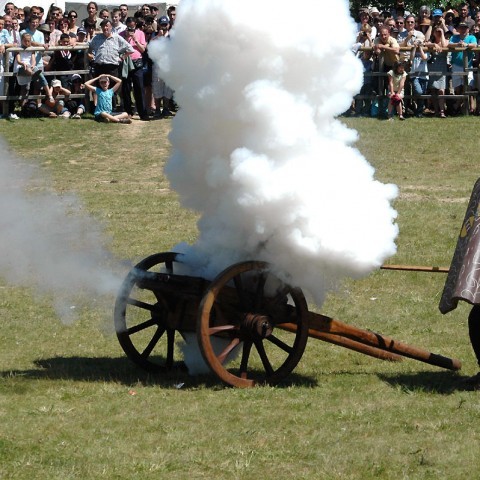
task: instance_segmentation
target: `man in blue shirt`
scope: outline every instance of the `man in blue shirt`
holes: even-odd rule
[[[465,75],[459,74],[465,72],[465,66],[471,69],[474,56],[473,48],[477,47],[477,41],[475,36],[469,34],[469,25],[465,22],[461,22],[456,26],[459,33],[454,35],[450,38],[449,47],[453,49],[451,58],[452,72],[452,84],[456,95],[460,95],[464,93],[465,79]],[[474,87],[474,83],[473,72],[468,72],[467,80],[469,87]],[[455,101],[454,113],[459,113],[462,105],[462,99]],[[470,110],[473,114],[474,108],[474,98],[470,95]],[[468,58],[464,60],[464,50]]]

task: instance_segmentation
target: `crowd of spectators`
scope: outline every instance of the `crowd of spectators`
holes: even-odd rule
[[[132,13],[127,5],[123,4],[111,10],[103,9],[99,11],[97,3],[92,1],[87,4],[87,17],[81,20],[75,10],[65,11],[53,5],[46,12],[41,6],[29,6],[19,7],[11,2],[6,3],[3,14],[0,18],[0,95],[20,98],[4,100],[0,108],[1,118],[16,120],[24,116],[41,116],[80,119],[84,113],[92,113],[97,121],[130,123],[133,117],[143,121],[173,116],[177,108],[173,98],[174,92],[163,82],[148,55],[148,46],[151,41],[167,40],[175,21],[176,7],[171,5],[166,12],[160,12],[156,6],[146,4]],[[28,47],[44,47],[39,51],[32,52]],[[13,76],[3,75],[5,71],[13,72]]]
[[[364,70],[364,81],[360,94],[355,100],[347,114],[358,116],[372,116],[393,119],[396,113],[401,121],[408,116],[422,117],[426,115],[442,118],[467,113],[480,116],[480,49],[476,49],[480,39],[480,7],[475,0],[470,0],[457,5],[449,4],[444,8],[431,8],[426,5],[419,8],[418,12],[407,11],[403,0],[398,0],[391,8],[381,11],[375,7],[363,7],[356,13],[357,39],[352,49],[362,62]],[[402,78],[398,78],[398,71],[403,71]]]

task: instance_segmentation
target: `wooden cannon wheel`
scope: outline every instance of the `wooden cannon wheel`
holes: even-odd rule
[[[120,344],[126,354],[134,363],[151,372],[158,372],[172,367],[174,362],[175,328],[169,323],[169,315],[170,307],[167,299],[157,292],[144,288],[139,288],[138,284],[145,276],[145,272],[158,272],[162,270],[168,273],[174,273],[174,267],[177,254],[172,252],[165,252],[152,255],[139,262],[128,274],[123,283],[115,304],[114,315],[115,330]]]
[[[205,292],[199,308],[197,323],[197,335],[200,349],[207,364],[220,380],[229,385],[237,387],[251,387],[257,384],[275,384],[291,373],[302,357],[308,337],[308,306],[301,290],[287,285],[271,272],[267,263],[251,261],[237,264],[226,269],[214,279]],[[292,333],[281,330],[281,323],[295,323],[297,327],[296,332]],[[219,338],[223,339],[224,344],[220,351],[214,345]],[[228,356],[236,351],[239,358],[228,363]]]

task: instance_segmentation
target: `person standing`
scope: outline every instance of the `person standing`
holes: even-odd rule
[[[112,32],[112,23],[110,19],[106,19],[101,22],[101,28],[102,32],[94,36],[89,45],[89,53],[94,55],[93,66],[94,76],[105,74],[113,75],[115,77],[119,77],[119,66],[123,56],[134,53],[133,46],[120,36]]]
[[[435,111],[435,115],[441,118],[446,118],[445,113],[445,99],[437,96],[444,96],[446,89],[446,74],[448,70],[447,59],[447,51],[445,49],[448,45],[448,41],[445,37],[443,28],[439,26],[434,28],[433,35],[434,41],[426,45],[431,48],[431,55],[428,61],[429,79],[428,88],[433,91],[432,99]]]
[[[120,34],[127,28],[125,24],[121,22],[121,10],[118,8],[116,8],[112,10],[112,32],[118,34]]]
[[[82,27],[86,28],[87,21],[90,24],[94,23],[96,31],[100,31],[100,27],[101,19],[97,18],[98,9],[98,5],[96,2],[92,1],[87,4],[87,12],[88,14],[87,18],[83,19],[81,23]]]
[[[458,17],[454,19],[453,24],[454,22],[454,26],[458,33],[460,33],[460,31],[458,27],[460,23],[466,23],[469,29],[471,29],[475,23],[475,22],[469,15],[469,5],[466,3],[461,3],[459,7],[459,13]]]
[[[400,49],[397,40],[390,35],[390,29],[386,26],[382,26],[379,30],[379,35],[374,42],[374,52],[378,60],[380,65],[382,65],[381,71],[385,73],[393,69],[394,64],[399,60],[399,55]],[[387,86],[384,77],[379,77],[379,86],[377,92],[383,95],[387,95]],[[380,115],[384,117],[386,108],[385,101],[382,97],[379,103],[379,107]]]
[[[119,6],[120,14],[120,19],[121,23],[125,24],[128,17],[128,7],[126,4],[122,4]]]
[[[449,44],[449,48],[455,49],[452,53],[451,59],[452,77],[452,84],[454,89],[455,95],[462,95],[464,92],[464,76],[460,74],[465,72],[464,59],[464,48],[467,56],[467,68],[471,69],[474,56],[472,49],[477,47],[477,41],[475,36],[469,34],[469,28],[468,24],[464,22],[460,22],[456,27],[460,34],[451,36]],[[460,113],[462,104],[462,99],[455,101],[454,110],[454,114]],[[474,88],[474,82],[473,73],[470,69],[468,73],[467,80],[469,86]],[[474,98],[470,95],[470,113],[474,113]],[[457,51],[456,47],[462,49]]]
[[[136,20],[132,17],[128,17],[126,23],[126,30],[120,34],[132,48],[133,52],[130,56],[133,66],[128,72],[126,77],[122,74],[122,95],[125,111],[131,116],[133,116],[133,107],[131,99],[132,87],[137,112],[141,120],[148,121],[149,117],[145,104],[143,85],[143,55],[146,49],[146,43],[145,36],[142,30],[136,28]]]
[[[76,24],[78,16],[77,12],[74,10],[70,10],[67,17],[68,21],[68,32],[71,33],[77,33],[78,27]]]

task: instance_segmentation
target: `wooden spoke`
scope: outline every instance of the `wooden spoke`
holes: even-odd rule
[[[221,325],[223,326],[210,327],[208,331],[209,335],[213,335],[220,332],[236,330],[237,328],[236,326],[232,325]]]
[[[171,327],[168,299],[164,298],[162,294],[152,289],[153,281],[142,282],[146,278],[155,278],[155,272],[164,270],[173,275],[178,254],[171,252],[153,254],[140,262],[127,275],[122,285],[115,304],[114,321],[118,340],[126,355],[135,363],[145,369],[154,372],[162,371],[174,365],[174,346],[175,331]],[[168,335],[163,335],[166,330]]]
[[[139,332],[145,329],[155,325],[158,325],[158,321],[152,318],[144,322],[134,326],[127,329],[126,333],[129,335]]]
[[[218,355],[218,359],[222,365],[225,361],[228,355],[240,342],[239,338],[234,338],[224,350]]]
[[[151,339],[148,345],[142,353],[142,357],[147,358],[149,357],[153,350],[164,333],[165,333],[166,329],[161,327],[159,327],[152,338]]]
[[[222,272],[214,279],[206,290],[200,304],[197,321],[197,337],[203,358],[214,374],[228,385],[245,388],[264,383],[275,384],[291,372],[298,363],[304,351],[308,337],[308,323],[309,315],[305,298],[300,290],[282,284],[281,280],[270,271],[268,263],[251,261],[233,265]],[[273,333],[277,324],[292,322],[294,316],[297,327],[292,342],[281,340]],[[232,340],[220,355],[215,354],[213,338],[217,333],[220,338],[222,333]],[[236,360],[230,364],[227,360],[227,356],[241,341],[243,345],[240,366]],[[267,297],[265,292],[270,280],[282,286],[274,297]],[[287,293],[293,305],[285,305]],[[255,345],[258,355],[252,356],[252,345]],[[262,330],[262,321],[268,326],[268,332]]]
[[[268,376],[273,375],[274,371],[272,366],[267,356],[264,346],[263,342],[260,340],[254,342],[256,348],[258,352],[263,365]]]
[[[133,298],[129,297],[125,300],[127,304],[153,312],[159,311],[158,310],[155,305],[150,304]]]
[[[240,376],[243,380],[247,378],[247,371],[249,358],[251,351],[252,346],[252,342],[250,341],[245,341],[243,345],[241,362],[240,367]]]
[[[283,350],[288,353],[292,353],[294,348],[290,346],[285,343],[273,335],[269,335],[266,339]]]

